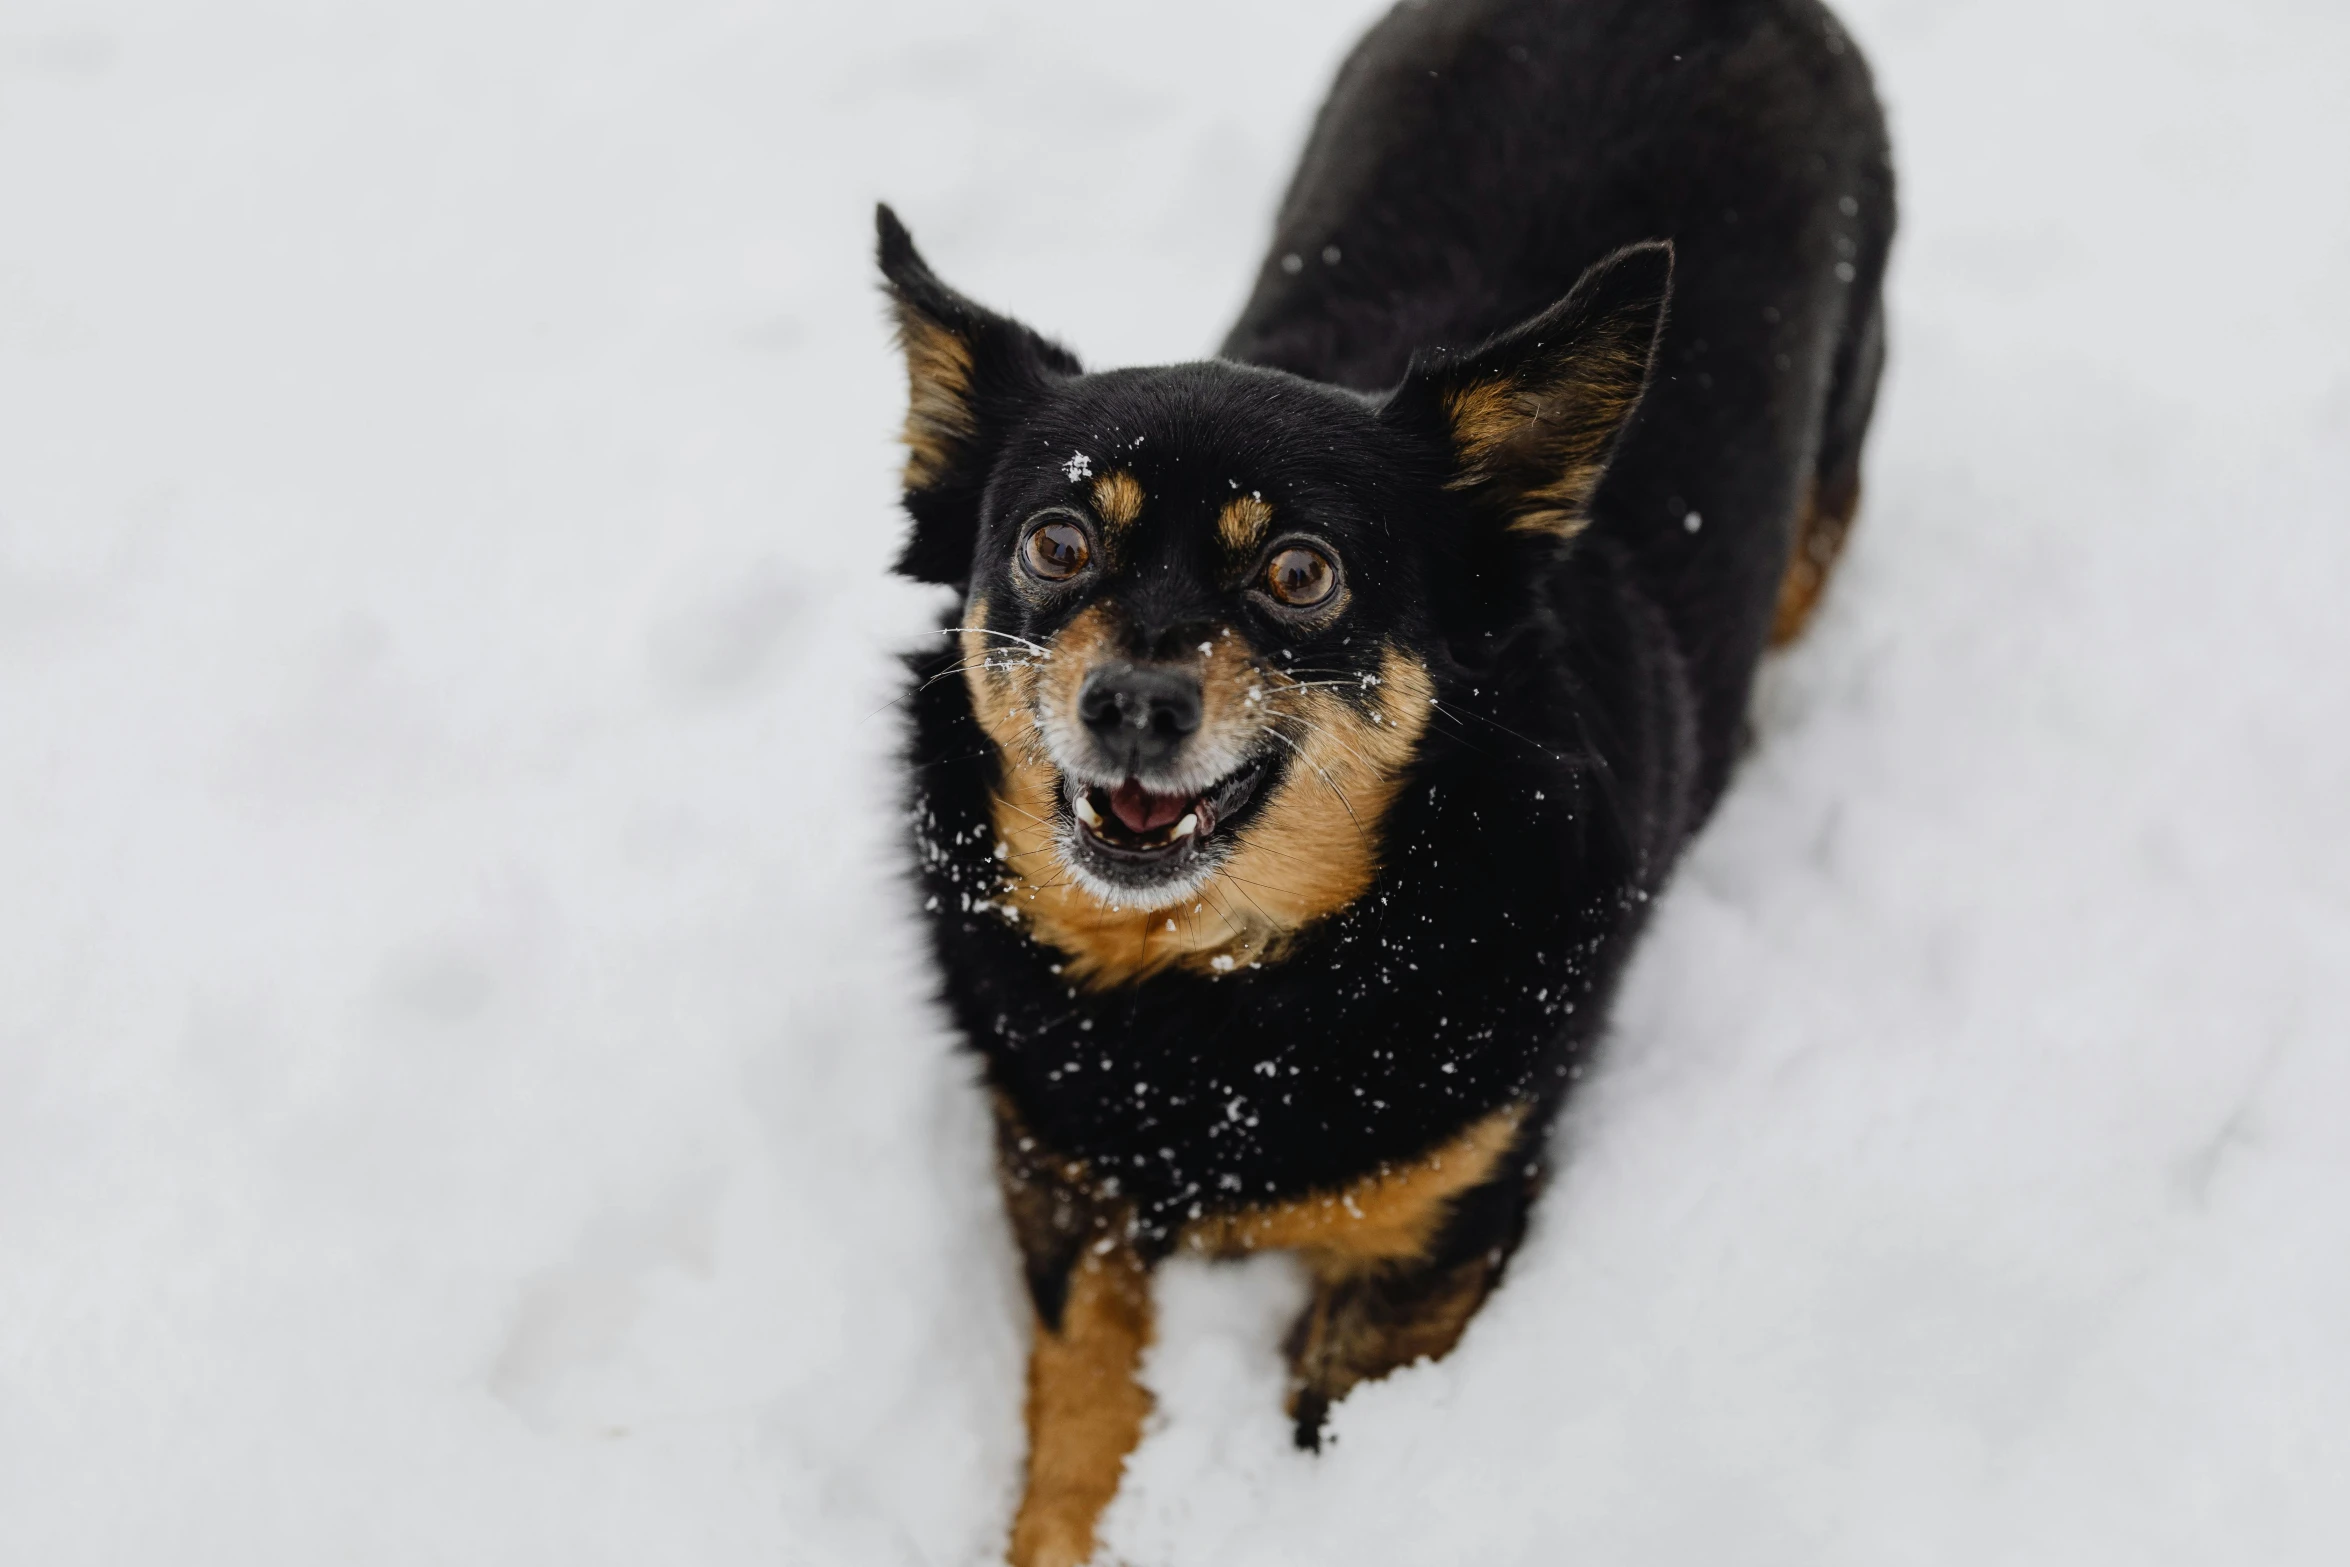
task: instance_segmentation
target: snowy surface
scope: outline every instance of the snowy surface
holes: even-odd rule
[[[25,1563],[982,1563],[997,1548],[1016,1486],[1024,1309],[988,1186],[981,1110],[925,993],[893,860],[891,662],[935,605],[885,578],[898,387],[868,275],[870,202],[892,198],[949,278],[1109,364],[1198,354],[1236,307],[1302,124],[1366,4],[275,3],[12,0],[0,22],[0,1560]],[[1273,1340],[1297,1286],[1278,1262],[1169,1272],[1155,1423],[1109,1529],[1131,1563],[2338,1563],[2350,1548],[2350,99],[2350,13],[2324,0],[1867,0],[1848,9],[1891,102],[1905,192],[1889,382],[1862,529],[1812,641],[1769,673],[1752,761],[1667,900],[1522,1261],[1455,1357],[1356,1394],[1318,1461],[1287,1449]]]

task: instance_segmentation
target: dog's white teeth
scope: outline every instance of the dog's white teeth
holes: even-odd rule
[[[1195,812],[1184,816],[1176,825],[1171,836],[1175,838],[1182,838],[1190,835],[1197,829],[1199,818]]]
[[[1098,827],[1102,823],[1098,813],[1092,806],[1086,793],[1080,792],[1075,796],[1073,807],[1075,813],[1086,825]]]

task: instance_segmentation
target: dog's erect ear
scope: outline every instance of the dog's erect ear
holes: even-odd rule
[[[896,569],[918,580],[962,586],[970,574],[982,495],[995,449],[1007,431],[1057,378],[1076,375],[1081,367],[1072,355],[1018,323],[983,309],[943,284],[919,255],[907,230],[887,204],[877,207],[878,256],[907,368],[910,395],[905,424],[904,503],[915,524]]]
[[[1514,534],[1565,539],[1580,531],[1619,434],[1642,397],[1672,282],[1671,244],[1650,241],[1620,250],[1592,265],[1558,305],[1469,352],[1417,362],[1381,412],[1391,423],[1438,431],[1451,443],[1452,487]]]

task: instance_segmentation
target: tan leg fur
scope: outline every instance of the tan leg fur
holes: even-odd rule
[[[1106,1253],[1088,1250],[1071,1275],[1059,1333],[1038,1322],[1030,1364],[1027,1406],[1029,1445],[1027,1489],[1013,1527],[1009,1560],[1013,1567],[1076,1567],[1092,1558],[1098,1518],[1117,1490],[1126,1458],[1138,1441],[1152,1401],[1135,1376],[1152,1331],[1147,1272],[1131,1250],[1119,1244]]]
[[[1807,494],[1797,526],[1791,558],[1779,589],[1769,641],[1772,647],[1784,647],[1802,634],[1815,610],[1831,571],[1848,537],[1859,499],[1857,479],[1814,488]]]
[[[1483,1258],[1437,1275],[1414,1266],[1439,1237],[1454,1198],[1492,1178],[1514,1144],[1526,1107],[1515,1105],[1489,1115],[1416,1161],[1385,1167],[1335,1192],[1206,1216],[1184,1229],[1177,1244],[1187,1250],[1226,1258],[1267,1249],[1303,1253],[1316,1278],[1315,1299],[1292,1337],[1292,1413],[1324,1409],[1357,1383],[1452,1348],[1498,1273],[1499,1262]],[[1152,1404],[1136,1375],[1152,1334],[1149,1272],[1128,1241],[1118,1200],[1094,1192],[1082,1166],[1052,1159],[1022,1131],[1008,1104],[998,1101],[1000,1148],[1008,1211],[1032,1256],[1050,1253],[1067,1238],[1084,1238],[1069,1279],[1058,1332],[1037,1321],[1029,1371],[1027,1487],[1011,1533],[1010,1567],[1077,1567],[1093,1556],[1099,1517],[1114,1496]]]

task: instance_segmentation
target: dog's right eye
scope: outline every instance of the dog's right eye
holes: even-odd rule
[[[1043,580],[1057,582],[1069,580],[1084,569],[1090,558],[1090,545],[1083,530],[1067,520],[1048,520],[1032,528],[1024,540],[1022,554],[1028,570]]]

